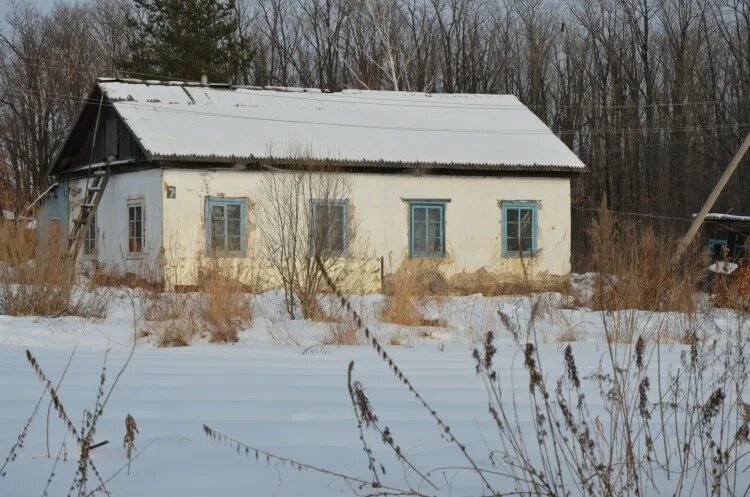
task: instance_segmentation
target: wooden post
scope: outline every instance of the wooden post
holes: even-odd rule
[[[380,258],[380,273],[381,289],[381,293],[385,293],[385,289],[384,270],[384,258],[382,255]]]
[[[742,143],[706,201],[694,220],[685,236],[679,242],[674,259],[677,263],[694,238],[707,215],[715,203],[715,202],[742,160],[750,147],[750,134],[748,134]]]

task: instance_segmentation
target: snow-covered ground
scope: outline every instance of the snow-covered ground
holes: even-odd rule
[[[369,346],[338,347],[320,345],[331,324],[285,319],[276,293],[270,292],[254,300],[254,321],[234,345],[214,345],[201,340],[187,348],[155,348],[148,338],[142,338],[100,421],[95,441],[110,441],[93,452],[93,459],[104,478],[116,475],[106,484],[112,496],[322,496],[355,494],[360,489],[335,478],[244,455],[205,436],[204,424],[257,448],[371,481],[347,387],[347,365],[354,360],[354,376],[363,383],[382,425],[389,427],[397,443],[421,470],[466,466],[458,451],[441,438],[433,420],[391,373],[381,357]],[[487,412],[487,397],[483,381],[477,376],[471,352],[487,330],[495,331],[498,350],[495,362],[504,389],[517,393],[520,425],[531,430],[534,423],[528,404],[528,375],[523,368],[524,357],[501,321],[498,308],[525,330],[532,304],[530,297],[488,297],[476,296],[444,298],[427,305],[426,316],[443,319],[446,326],[412,328],[376,322],[380,296],[353,297],[354,304],[384,344],[397,336],[399,345],[386,348],[427,401],[436,409],[482,467],[491,468],[487,449],[497,443],[497,432]],[[74,347],[75,352],[59,395],[74,422],[80,425],[83,410],[93,408],[106,349],[108,383],[128,356],[135,330],[141,327],[131,294],[119,291],[106,319],[98,321],[70,317],[53,319],[0,316],[0,461],[17,437],[43,389],[25,357],[27,347],[53,382],[58,380]],[[541,357],[545,358],[545,375],[552,382],[564,373],[560,336],[574,335],[578,341],[573,348],[582,379],[599,370],[607,355],[601,313],[583,309],[567,309],[568,301],[558,294],[541,295],[536,328]],[[52,457],[47,458],[46,399],[30,430],[25,444],[0,481],[0,497],[41,496],[61,442],[65,441],[68,458],[57,465],[48,496],[67,495],[76,465],[76,447],[52,411],[49,440]],[[696,326],[719,337],[743,325],[730,311],[712,310],[696,322],[678,314],[637,313],[640,330],[671,329],[676,338],[688,327]],[[429,495],[481,495],[482,489],[475,475],[458,469],[443,469],[430,476],[439,481],[440,492],[420,486]],[[377,460],[386,466],[382,482],[399,488],[420,483],[374,435],[369,440]],[[135,418],[139,431],[130,473],[122,469],[127,461],[122,443],[127,413]],[[664,347],[661,363],[678,365],[685,346],[675,342]],[[584,380],[584,390],[596,410],[599,391],[596,382]],[[750,485],[750,474],[740,475],[740,484]]]

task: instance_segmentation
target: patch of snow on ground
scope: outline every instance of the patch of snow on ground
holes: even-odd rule
[[[238,345],[214,345],[201,341],[187,348],[157,349],[146,339],[139,340],[132,361],[118,385],[97,430],[97,441],[109,440],[109,444],[94,451],[94,460],[104,477],[114,474],[127,463],[122,443],[125,416],[130,413],[138,423],[137,454],[128,476],[123,470],[107,485],[112,496],[306,496],[352,495],[357,490],[336,479],[246,457],[207,438],[201,429],[204,423],[239,440],[271,452],[366,479],[370,479],[345,381],[348,362],[355,361],[355,376],[361,380],[383,425],[389,426],[398,444],[420,468],[463,466],[466,462],[439,436],[436,426],[370,347],[319,347],[330,324],[285,318],[279,292],[269,292],[254,299],[254,324],[241,332]],[[445,327],[407,327],[376,321],[382,295],[353,296],[353,304],[383,343],[398,335],[406,347],[388,347],[389,352],[424,396],[434,406],[471,453],[480,454],[482,467],[490,468],[486,443],[494,443],[494,425],[487,413],[487,398],[483,383],[476,375],[471,350],[488,329],[496,333],[498,375],[505,391],[517,393],[522,426],[531,428],[528,387],[522,356],[502,322],[501,310],[523,335],[533,306],[529,297],[447,297],[431,301],[424,309],[426,317],[445,319]],[[133,338],[133,293],[119,290],[106,318],[100,321],[68,317],[55,319],[0,316],[0,450],[5,451],[14,442],[43,389],[23,354],[29,348],[53,382],[57,381],[73,348],[78,347],[59,395],[77,424],[84,409],[93,407],[105,348],[111,349],[108,359],[109,381],[127,356]],[[606,355],[601,312],[567,308],[567,298],[557,294],[540,295],[536,328],[547,376],[553,381],[563,373],[562,348],[557,338],[573,330],[579,338],[574,350],[582,379],[595,372]],[[46,455],[45,403],[31,428],[27,442],[0,482],[0,497],[40,496],[65,433],[53,413],[50,425],[51,460]],[[66,442],[68,461],[59,463],[49,496],[67,495],[74,470],[76,449],[69,437]],[[638,329],[685,328],[687,317],[674,313],[639,313]],[[445,472],[451,495],[479,495],[482,491],[473,475],[454,470]],[[385,463],[389,482],[404,484],[404,468],[376,438],[371,443],[377,460]],[[730,311],[713,310],[710,324],[697,323],[721,336],[737,327],[737,319]],[[684,345],[665,345],[663,364],[678,364]],[[597,384],[588,380],[583,387],[589,399],[598,399]],[[417,484],[412,474],[408,483]]]

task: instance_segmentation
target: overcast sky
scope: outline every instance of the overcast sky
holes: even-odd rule
[[[50,8],[57,1],[65,1],[63,0],[26,0],[27,3],[35,5],[45,10]],[[5,18],[12,0],[0,0],[0,19],[5,23]]]

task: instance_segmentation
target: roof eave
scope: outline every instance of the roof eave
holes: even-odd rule
[[[560,164],[516,164],[494,163],[455,163],[395,161],[354,159],[316,159],[285,157],[265,157],[211,156],[155,154],[149,154],[151,160],[169,162],[186,162],[210,165],[262,165],[277,166],[281,165],[296,166],[304,165],[309,166],[327,167],[374,168],[380,167],[392,169],[433,170],[491,172],[538,172],[574,174],[580,174],[586,172],[587,168],[583,166]]]

